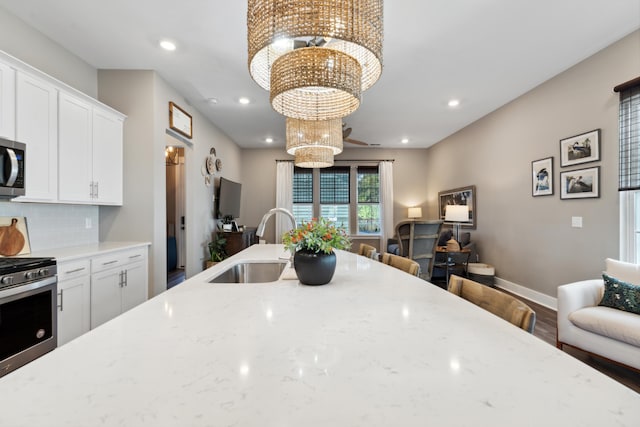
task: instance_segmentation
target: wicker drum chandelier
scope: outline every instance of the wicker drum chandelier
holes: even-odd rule
[[[342,128],[340,119],[321,121],[314,120],[310,121],[291,118],[286,118],[286,149],[288,154],[296,155],[300,149],[318,147],[331,149],[332,155],[340,154],[343,150]]]
[[[333,155],[342,152],[341,118],[351,114],[360,106],[361,92],[369,88],[379,79],[382,69],[383,0],[248,0],[247,22],[248,30],[248,58],[250,75],[259,85],[270,92],[271,105],[278,112],[297,122],[287,120],[287,151],[296,157],[295,164],[302,167],[325,167],[333,165]]]
[[[306,168],[323,168],[333,166],[334,162],[333,152],[330,148],[320,147],[305,147],[297,150],[295,154],[295,158],[294,162],[296,166]]]
[[[301,48],[288,53],[278,58],[272,66],[270,99],[273,108],[278,112],[288,117],[305,120],[326,120],[340,118],[348,115],[355,111],[360,105],[360,96],[361,66],[354,58],[339,51],[325,48]]]
[[[382,68],[383,13],[383,0],[248,0],[248,10],[247,14],[248,34],[249,69],[253,79],[266,90],[270,89],[272,65],[280,56],[300,47],[322,47],[340,51],[354,58],[362,68],[361,89],[365,90],[372,86],[379,78]]]

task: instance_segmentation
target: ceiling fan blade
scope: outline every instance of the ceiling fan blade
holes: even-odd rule
[[[348,138],[352,131],[352,128],[348,127],[350,128],[343,128],[343,139],[344,139]]]
[[[344,138],[344,141],[350,143],[357,145],[368,146],[369,144],[365,142],[349,138]]]

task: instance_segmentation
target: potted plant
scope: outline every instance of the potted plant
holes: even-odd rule
[[[351,241],[344,228],[337,227],[326,218],[321,217],[307,222],[302,222],[300,226],[283,234],[283,242],[286,248],[292,253],[294,268],[301,283],[311,285],[321,285],[329,283],[335,271],[336,261],[334,249],[348,249],[351,245]]]
[[[217,233],[215,233],[212,241],[208,243],[210,258],[206,263],[206,268],[209,268],[214,265],[223,260],[228,256],[226,252],[226,239]]]

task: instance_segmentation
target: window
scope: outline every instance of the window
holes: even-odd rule
[[[325,168],[320,170],[320,216],[327,218],[338,226],[343,227],[347,230],[350,230],[349,224],[350,210],[350,167],[333,167],[331,168]]]
[[[380,187],[379,176],[377,167],[359,167],[357,172],[358,192],[357,218],[358,224],[358,234],[379,234],[381,229],[380,194]]]
[[[359,234],[374,235],[379,235],[381,228],[380,188],[379,181],[378,167],[371,165],[349,165],[318,169],[294,168],[293,203],[293,213],[298,222],[307,221],[314,217],[322,216],[327,218],[338,225],[346,228],[351,235]]]
[[[293,184],[293,213],[298,223],[311,220],[313,216],[313,175],[311,169],[296,168],[294,173]]]
[[[640,263],[640,78],[614,88],[615,92],[620,92],[619,127],[619,179],[620,201],[620,258],[625,261]]]

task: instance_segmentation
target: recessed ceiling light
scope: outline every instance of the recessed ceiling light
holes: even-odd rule
[[[409,140],[408,138],[403,138],[401,141],[401,143],[406,144],[410,141]]]
[[[458,99],[452,99],[448,102],[448,106],[453,108],[459,106],[460,102]]]
[[[250,103],[250,99],[246,97],[242,97],[238,99],[238,101],[239,103],[245,105]]]
[[[269,137],[268,136],[265,140],[265,142],[271,144],[269,143],[273,143],[273,138]]]
[[[207,101],[209,104],[216,104],[218,103],[218,99],[216,98],[208,98]]]
[[[168,51],[175,51],[177,47],[175,43],[169,40],[168,40],[164,39],[166,40],[161,40],[159,44],[162,48]]]

